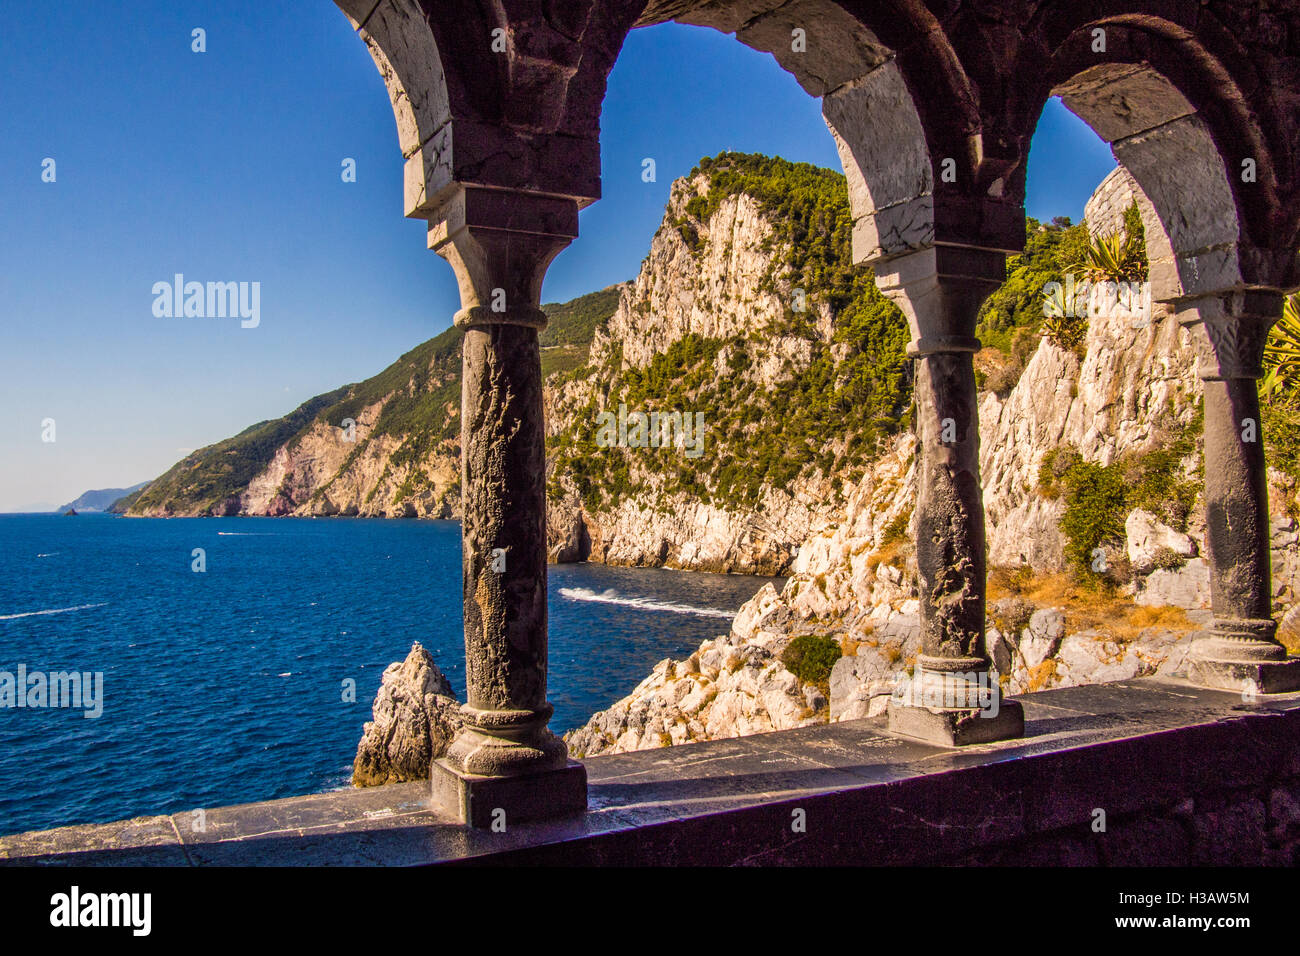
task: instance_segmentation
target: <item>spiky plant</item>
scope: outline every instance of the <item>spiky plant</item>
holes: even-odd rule
[[[1260,386],[1261,398],[1279,398],[1292,402],[1300,400],[1300,293],[1289,296],[1285,301],[1282,318],[1272,329],[1266,344],[1263,362],[1266,374]]]
[[[1146,264],[1144,248],[1130,232],[1117,232],[1091,239],[1084,250],[1085,259],[1083,266],[1086,276],[1095,281],[1142,281],[1146,276]]]
[[[1071,302],[1064,289],[1059,283],[1052,283],[1050,291],[1046,288],[1041,293],[1043,300],[1043,318],[1040,329],[1059,348],[1076,351],[1086,338],[1088,324],[1086,315],[1074,315],[1075,303]]]

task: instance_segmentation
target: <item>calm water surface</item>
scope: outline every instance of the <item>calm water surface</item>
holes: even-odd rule
[[[74,709],[0,707],[0,833],[277,798],[347,786],[353,755],[385,665],[406,655],[413,641],[424,643],[464,700],[462,632],[460,622],[460,527],[455,522],[230,518],[153,520],[89,516],[0,516],[0,693],[5,672],[103,672],[103,714],[95,720]],[[702,640],[726,631],[736,610],[769,578],[567,564],[550,568],[550,698],[557,710],[550,726],[563,733],[626,694],[664,657],[684,657]],[[205,551],[206,572],[192,571],[194,548]],[[356,702],[342,700],[348,679],[356,683]]]

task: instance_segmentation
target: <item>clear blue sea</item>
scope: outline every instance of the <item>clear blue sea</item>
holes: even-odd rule
[[[348,785],[352,760],[384,667],[421,641],[464,699],[459,525],[455,522],[348,519],[129,519],[101,516],[0,516],[0,672],[103,672],[103,713],[95,720],[76,709],[0,707],[0,834],[318,792]],[[702,640],[725,632],[736,609],[770,578],[565,564],[550,569],[550,698],[556,709],[551,728],[563,733],[628,693],[662,658],[685,656]],[[356,703],[343,702],[345,679],[356,681]],[[192,571],[196,547],[206,552],[206,572]]]

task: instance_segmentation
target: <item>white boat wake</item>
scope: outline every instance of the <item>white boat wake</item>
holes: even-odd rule
[[[637,608],[642,610],[657,611],[712,617],[731,620],[735,617],[736,612],[719,609],[656,601],[645,598],[632,598],[621,596],[611,588],[599,593],[587,588],[562,588],[558,590],[560,595],[570,600],[612,604]]]
[[[7,620],[11,620],[35,616],[52,615],[65,613],[69,612],[106,606],[107,602],[93,604],[88,604],[64,608],[42,610],[5,615],[0,615],[0,621]]]

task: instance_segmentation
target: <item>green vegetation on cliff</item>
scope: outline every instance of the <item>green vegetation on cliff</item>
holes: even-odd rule
[[[707,186],[684,202],[684,215],[672,223],[698,257],[704,253],[708,223],[727,198],[743,193],[754,199],[774,231],[765,250],[775,255],[757,291],[780,296],[786,306],[777,325],[724,339],[686,333],[643,368],[624,367],[617,349],[603,367],[582,369],[574,373],[599,383],[585,407],[574,411],[553,444],[552,497],[573,488],[590,510],[599,511],[639,489],[654,487],[658,499],[680,491],[728,508],[753,508],[766,487],[785,488],[799,475],[856,473],[878,449],[881,440],[902,430],[910,401],[910,369],[904,351],[909,336],[903,313],[878,291],[872,271],[853,265],[851,251],[852,222],[845,178],[834,171],[759,155],[728,153],[703,160],[687,179],[703,176]],[[622,403],[630,410],[688,411],[703,414],[707,430],[705,455],[693,459],[676,452],[645,456],[625,449],[595,446],[595,416]],[[787,361],[775,381],[754,375],[777,336],[807,342],[808,362]],[[830,338],[816,327],[819,306],[828,306],[832,322]]]
[[[997,369],[991,374],[978,373],[980,385],[1003,395],[1014,386],[1043,334],[1059,347],[1080,350],[1087,334],[1087,316],[1075,314],[1063,289],[1049,298],[1045,292],[1051,282],[1065,286],[1069,275],[1080,285],[1087,281],[1144,281],[1148,270],[1144,249],[1145,234],[1136,200],[1125,212],[1123,232],[1091,239],[1086,224],[1072,225],[1068,217],[1059,217],[1047,225],[1029,217],[1026,222],[1026,243],[1023,253],[1008,257],[1006,282],[987,298],[979,313],[976,334],[986,348],[1001,353],[1001,359],[985,357],[978,365]]]
[[[1039,474],[1039,491],[1049,498],[1064,497],[1065,509],[1060,526],[1066,539],[1065,556],[1070,569],[1083,580],[1098,580],[1093,551],[1106,545],[1119,552],[1125,540],[1125,519],[1134,508],[1147,511],[1177,531],[1185,531],[1203,481],[1202,465],[1198,460],[1194,471],[1189,475],[1185,464],[1196,459],[1204,424],[1203,409],[1198,407],[1195,417],[1185,426],[1165,425],[1166,438],[1145,451],[1128,453],[1106,466],[1084,460],[1077,450],[1065,445],[1051,450],[1042,459]],[[1122,583],[1123,561],[1117,571],[1108,565],[1103,575],[1114,583]]]
[[[1088,243],[1088,233],[1085,225],[1071,225],[1069,219],[1063,217],[1044,225],[1031,218],[1026,223],[1026,241],[1024,253],[1008,257],[1006,282],[987,298],[979,314],[977,334],[983,344],[1011,354],[1017,330],[1026,330],[1032,334],[1040,330],[1044,319],[1043,289],[1050,282],[1064,283],[1067,273],[1074,272],[1082,280],[1082,267]]]
[[[1264,359],[1266,377],[1261,383],[1262,422],[1268,462],[1285,475],[1293,488],[1300,483],[1300,293],[1287,297],[1282,318],[1272,330],[1268,339]],[[1296,499],[1292,497],[1292,509],[1296,507]]]
[[[253,425],[233,437],[191,453],[140,492],[131,505],[132,512],[159,507],[174,513],[219,513],[228,499],[241,493],[272,459],[278,448],[307,429],[318,416],[345,397],[347,387],[313,398],[282,418]]]
[[[217,514],[231,512],[250,482],[270,464],[279,448],[302,439],[319,422],[340,429],[346,419],[360,422],[366,409],[382,405],[368,439],[360,440],[335,476],[314,491],[317,498],[364,453],[368,442],[388,435],[400,442],[389,459],[385,478],[393,468],[428,460],[437,453],[458,454],[462,330],[452,327],[401,356],[397,361],[373,377],[313,398],[282,418],[255,424],[237,435],[190,454],[142,490],[113,504],[117,511],[138,513],[156,510],[176,514]],[[544,370],[549,355],[573,351],[578,365],[584,360],[595,326],[612,314],[617,304],[617,286],[566,303],[543,305],[551,321],[542,337]],[[424,476],[421,470],[411,470],[397,491],[397,502],[420,488]]]
[[[829,679],[834,666],[842,655],[841,645],[834,638],[824,635],[802,635],[792,639],[781,654],[781,660],[788,670],[802,681],[818,687],[829,697]]]
[[[539,336],[543,377],[547,378],[556,373],[564,373],[585,365],[596,328],[614,314],[618,307],[620,291],[618,286],[613,286],[582,296],[566,303],[542,305],[542,309],[547,314],[549,323]]]

